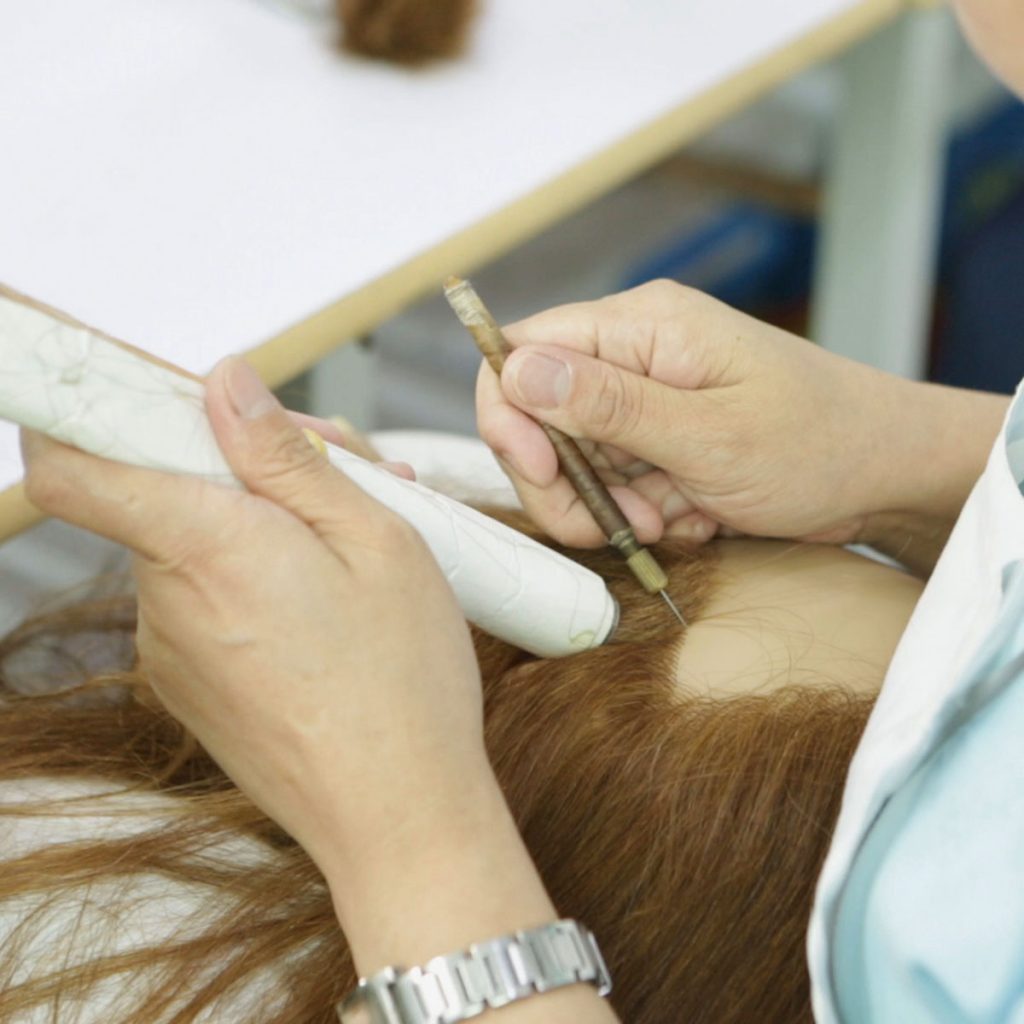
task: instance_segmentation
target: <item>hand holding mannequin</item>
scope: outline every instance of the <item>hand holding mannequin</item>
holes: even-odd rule
[[[531,416],[596,444],[595,461],[644,543],[666,534],[705,541],[722,528],[753,534],[835,542],[866,540],[884,547],[901,547],[907,538],[934,540],[956,515],[981,469],[1006,407],[1006,399],[906,381],[831,354],[691,290],[669,282],[656,282],[609,298],[552,309],[509,327],[506,334],[515,348],[499,381],[485,364],[477,381],[480,432],[502,460],[525,506],[538,523],[562,543],[596,547],[604,540],[558,468],[551,446]]]

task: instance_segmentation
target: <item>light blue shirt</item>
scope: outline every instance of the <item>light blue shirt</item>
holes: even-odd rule
[[[839,904],[834,934],[834,983],[841,1019],[848,1024],[868,1022],[967,1024],[1024,1021],[1024,571],[1019,562],[1008,572],[1004,612],[963,686],[962,701],[950,707],[947,737],[886,804],[859,850]]]
[[[843,813],[860,821],[847,821],[831,876],[824,874],[813,921],[811,959],[817,1019],[845,1024],[989,1024],[1024,1021],[1024,547],[1024,497],[1024,403],[1018,394],[987,470],[952,540],[946,569],[929,601],[892,683],[897,693],[885,694],[852,770]],[[912,678],[912,658],[923,650],[931,623],[955,623],[958,613],[972,635],[971,650],[947,679]],[[958,652],[956,639],[935,633],[931,642]],[[986,590],[991,601],[982,623],[973,614],[975,604],[983,604]],[[968,558],[987,560],[974,577],[964,567]],[[929,686],[934,686],[934,708],[928,705]],[[900,747],[901,729],[911,737]],[[926,672],[936,675],[934,660]]]

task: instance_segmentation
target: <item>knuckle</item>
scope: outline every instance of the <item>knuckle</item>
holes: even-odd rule
[[[261,480],[272,485],[277,482],[286,482],[297,474],[301,474],[318,468],[324,463],[324,459],[312,446],[300,430],[278,432],[263,446],[259,456],[258,473]]]
[[[676,299],[687,291],[686,287],[675,281],[665,278],[660,278],[651,281],[642,286],[647,297],[663,302]]]
[[[199,568],[208,568],[213,557],[216,553],[216,549],[210,537],[190,529],[181,531],[164,541],[158,553],[150,556],[150,561],[154,568],[162,574],[187,577],[193,577]]]
[[[57,511],[74,500],[75,486],[47,454],[36,456],[29,466],[24,481],[25,494],[31,504],[44,511]]]
[[[640,411],[634,408],[621,375],[604,366],[586,396],[588,425],[599,439],[627,434],[636,427]]]
[[[233,537],[227,529],[212,530],[208,527],[204,529],[188,528],[182,529],[166,539],[156,563],[164,571],[171,574],[192,577],[215,568],[226,545],[233,543],[237,544],[237,537]]]
[[[44,511],[52,506],[54,497],[51,478],[37,464],[28,470],[23,483],[25,495],[31,504]]]
[[[663,278],[648,282],[638,287],[635,292],[637,300],[649,309],[660,314],[676,312],[699,305],[706,296],[696,289],[673,280]]]
[[[153,559],[161,570],[172,574],[193,577],[220,571],[229,559],[225,559],[225,553],[245,549],[247,525],[243,518],[236,514],[230,514],[221,501],[215,500],[221,496],[203,485],[201,481],[187,478],[181,482],[182,486],[193,485],[193,493],[186,503],[194,512],[192,521],[172,530],[150,529],[155,548]],[[152,511],[147,513],[142,495],[136,494],[125,497],[125,509],[131,513],[137,507],[139,518],[148,515],[152,518]]]
[[[385,550],[406,554],[423,544],[420,534],[402,516],[383,508],[375,518],[370,528],[374,542]]]
[[[616,307],[634,317],[639,313],[658,319],[690,315],[706,311],[715,300],[698,289],[667,278],[662,278],[646,282],[630,290],[612,298],[617,300]]]
[[[693,287],[675,282],[665,282],[671,285],[671,289],[666,291],[663,296],[667,309],[677,316],[689,318],[702,314],[710,300],[705,293]]]

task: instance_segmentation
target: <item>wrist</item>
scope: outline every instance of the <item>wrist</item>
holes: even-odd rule
[[[855,539],[857,543],[867,545],[900,563],[913,574],[923,579],[928,579],[949,538],[955,519],[931,516],[921,513],[909,513],[893,512],[868,516]]]
[[[881,412],[882,435],[874,439],[878,449],[874,461],[881,473],[872,483],[876,492],[855,539],[887,554],[923,577],[930,574],[969,495],[985,466],[1007,410],[1009,397],[889,378],[888,409]]]
[[[881,432],[876,438],[875,463],[882,470],[867,511],[869,517],[868,532],[891,522],[911,523],[921,516],[930,522],[953,524],[986,463],[1010,401],[1010,397],[888,377],[887,409],[882,409]]]
[[[373,841],[354,854],[351,848],[343,856],[321,862],[340,924],[349,943],[360,975],[369,975],[390,964],[414,965],[484,939],[551,922],[557,915],[522,840],[489,765],[485,771],[421,800],[423,789],[417,785],[415,799],[408,799],[401,823],[383,841]]]

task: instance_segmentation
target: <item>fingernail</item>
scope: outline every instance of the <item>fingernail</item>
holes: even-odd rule
[[[327,417],[327,421],[336,427],[343,438],[347,438],[357,434],[358,432],[353,424],[346,418],[339,414],[333,414]]]
[[[717,529],[717,524],[706,518],[702,518],[691,525],[688,533],[689,539],[699,543],[703,543],[711,539]]]
[[[327,457],[327,448],[323,437],[318,433],[310,428],[302,428],[302,432],[311,446],[322,456]]]
[[[241,358],[234,357],[229,360],[225,381],[229,398],[237,414],[244,419],[257,419],[281,405],[264,384],[254,369]]]
[[[562,404],[568,395],[570,386],[570,368],[566,363],[544,354],[535,353],[526,356],[515,365],[515,374],[513,380],[513,387],[522,402],[535,407],[547,409],[554,408]]]
[[[411,481],[416,481],[416,476],[414,468],[408,463],[400,461],[385,461],[376,464],[381,468],[400,478]]]

